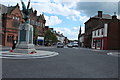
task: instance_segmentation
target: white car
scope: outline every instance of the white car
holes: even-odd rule
[[[67,43],[67,47],[72,48],[73,47],[73,43],[69,43],[68,45]]]
[[[58,43],[57,46],[57,48],[64,48],[64,44],[62,43]]]
[[[73,47],[78,47],[78,43],[73,43]]]

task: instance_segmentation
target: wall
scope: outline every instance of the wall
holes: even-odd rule
[[[119,27],[120,22],[116,19],[114,20],[113,20],[108,24],[109,28],[108,26],[108,32],[107,45],[107,49],[111,49],[114,50],[119,49],[120,51],[120,43],[119,45],[120,39],[120,35],[119,37],[120,33],[120,25]]]

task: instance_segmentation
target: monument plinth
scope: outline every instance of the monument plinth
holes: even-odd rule
[[[33,26],[28,23],[24,23],[19,25],[18,38],[18,42],[14,51],[12,52],[19,53],[26,53],[35,52],[35,50],[33,42]]]

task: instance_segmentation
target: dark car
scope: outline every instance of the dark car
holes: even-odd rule
[[[62,43],[58,43],[57,46],[57,48],[63,48],[64,46],[64,44]]]

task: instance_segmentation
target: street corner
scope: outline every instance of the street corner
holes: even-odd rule
[[[53,57],[58,55],[60,54],[56,52],[46,51],[40,50],[36,50],[36,53],[32,54],[20,53],[15,53],[7,51],[0,52],[0,58],[5,59],[33,59],[44,58]]]
[[[120,52],[110,52],[108,53],[107,54],[107,55],[120,57]]]

